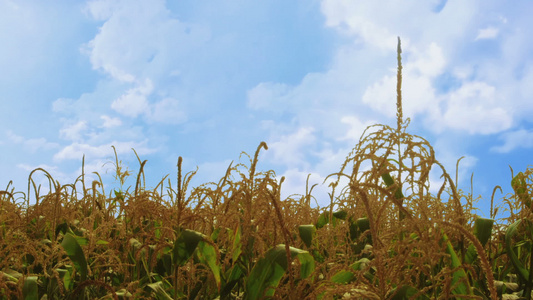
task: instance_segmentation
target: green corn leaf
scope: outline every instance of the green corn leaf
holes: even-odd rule
[[[510,225],[507,229],[505,236],[505,243],[507,254],[518,274],[522,279],[523,281],[527,282],[529,279],[529,272],[519,259],[513,249],[512,239],[515,234],[522,220],[517,220],[516,222]]]
[[[347,211],[341,210],[332,213],[332,220],[330,220],[330,213],[326,211],[322,213],[319,217],[315,226],[319,229],[323,227],[330,222],[334,228],[337,224],[338,220],[345,220],[347,215]]]
[[[201,240],[198,244],[198,257],[201,262],[209,266],[214,276],[217,286],[217,287],[220,292],[221,284],[221,273],[220,266],[217,260],[217,256],[215,248],[211,245]]]
[[[177,240],[174,242],[173,255],[173,264],[184,265],[188,259],[192,256],[199,242],[205,238],[204,234],[194,231],[186,229],[181,232],[181,233]]]
[[[17,283],[16,282],[23,276],[23,274],[11,269],[5,269],[7,270],[0,271],[0,275],[4,277],[6,278],[3,280],[6,280]]]
[[[345,284],[346,284],[352,281],[355,276],[353,272],[343,270],[338,272],[330,278],[330,281],[334,283]]]
[[[230,295],[233,288],[238,282],[244,274],[243,268],[238,264],[235,264],[231,269],[226,272],[226,278],[227,278],[221,290],[220,295],[220,299],[225,299]]]
[[[68,267],[67,269],[59,268],[55,269],[61,279],[62,279],[65,290],[70,291],[73,286],[74,282],[71,277],[71,275],[72,267]],[[69,270],[70,268],[70,272]]]
[[[273,296],[278,285],[288,266],[286,250],[285,245],[280,244],[266,252],[264,257],[259,260],[252,270],[246,284],[246,299],[262,299],[264,296],[269,297]],[[302,278],[308,277],[313,271],[315,267],[313,257],[306,251],[297,248],[289,247],[292,259],[296,256],[300,262],[301,268],[300,273]]]
[[[488,242],[492,233],[492,229],[494,221],[493,219],[477,218],[474,224],[474,234],[483,246]],[[472,243],[470,244],[466,252],[465,257],[465,263],[472,264],[477,257],[477,251]]]
[[[237,229],[234,236],[232,250],[232,256],[233,262],[236,262],[238,258],[242,252],[241,233],[241,231],[240,226],[237,226]]]
[[[457,287],[451,292],[455,295],[473,295],[472,291],[469,285],[467,275],[464,269],[460,267],[463,266],[462,265],[460,260],[446,234],[443,233],[443,239],[446,243],[446,251],[451,257],[451,265],[452,269],[457,269],[452,276],[452,285]]]
[[[299,235],[302,240],[308,248],[312,246],[312,241],[316,233],[317,228],[313,225],[301,225],[298,227],[299,233]]]
[[[359,271],[357,270],[362,270],[367,267],[370,262],[371,261],[367,258],[362,258],[357,261],[358,262],[353,263],[350,267],[351,268],[354,270]]]
[[[393,185],[394,184],[394,180],[391,176],[389,172],[385,173],[381,176],[387,187],[389,187]],[[398,188],[395,192],[395,198],[398,199],[403,199],[404,197],[402,190],[398,186]]]
[[[370,223],[368,218],[366,217],[364,218],[360,218],[356,220],[356,223],[358,227],[359,228],[361,233],[365,232],[365,231],[370,229]]]
[[[343,210],[339,210],[341,211],[333,212],[333,216],[336,218],[340,219],[345,220],[347,215],[347,212]]]
[[[85,256],[83,250],[78,242],[78,240],[75,236],[70,233],[66,233],[61,244],[67,254],[71,260],[78,271],[80,272],[82,281],[85,281],[87,277],[88,268]]]
[[[360,235],[368,230],[370,230],[370,223],[368,217],[363,217],[365,218],[358,218],[355,223],[358,229],[356,232],[355,237],[358,239]],[[366,244],[367,243],[372,244],[372,236],[368,234],[364,242],[360,244],[361,250],[363,249],[365,243]]]
[[[316,227],[319,228],[321,228],[325,226],[329,222],[329,218],[327,214],[328,213],[324,213],[320,215],[317,221]]]
[[[217,228],[214,230],[213,231],[211,235],[211,240],[215,242],[216,242],[220,233],[221,228]]]
[[[38,282],[37,284],[38,277],[36,276],[29,276],[24,280],[23,291],[23,299],[26,300],[38,300]]]
[[[474,234],[478,239],[482,245],[484,247],[489,240],[491,236],[494,222],[494,219],[482,218],[478,218],[475,220],[474,229]]]

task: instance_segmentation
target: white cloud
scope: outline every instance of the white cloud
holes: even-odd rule
[[[65,98],[59,98],[52,103],[52,111],[57,112],[68,112],[74,102],[74,100]]]
[[[408,75],[412,73],[421,76],[425,76],[431,78],[435,77],[442,74],[446,65],[446,60],[444,56],[443,50],[437,43],[433,42],[423,52],[419,51],[416,47],[409,47],[407,48],[409,59],[404,65],[405,71]],[[406,51],[403,48],[402,51]]]
[[[210,38],[210,34],[208,30],[194,24],[186,24],[172,17],[171,13],[165,6],[165,1],[159,0],[138,0],[118,1],[101,0],[88,2],[86,12],[95,19],[104,22],[98,34],[82,50],[89,55],[93,68],[101,70],[118,80],[125,82],[133,82],[142,78],[150,78],[155,81],[162,76],[167,76],[177,69],[183,61],[179,57],[185,53],[200,46],[206,40]]]
[[[476,40],[489,39],[493,39],[497,37],[499,33],[499,29],[490,26],[483,29],[478,30],[478,34],[475,39]]]
[[[277,140],[268,143],[269,149],[268,156],[271,152],[273,156],[271,160],[272,162],[284,164],[290,167],[299,166],[306,166],[307,164],[305,157],[304,158],[306,152],[304,148],[312,145],[315,143],[316,139],[313,133],[315,129],[311,128],[305,127],[304,128],[300,128],[292,134],[280,136]]]
[[[435,41],[439,41],[447,45],[451,45],[460,38],[468,35],[472,20],[479,10],[476,3],[472,2],[466,3],[462,1],[447,1],[440,9],[441,1],[418,1],[414,0],[402,1],[379,1],[363,0],[359,1],[341,0],[322,0],[321,9],[326,18],[326,25],[334,28],[341,32],[360,39],[368,46],[384,51],[396,51],[396,39],[399,35],[408,47],[412,42],[428,44]]]
[[[277,178],[278,182],[280,181],[282,176],[286,176],[281,188],[281,199],[283,200],[291,196],[296,199],[299,199],[298,195],[300,196],[304,196],[306,192],[306,184],[309,175],[308,187],[310,190],[313,185],[317,184],[310,193],[315,198],[310,201],[311,206],[315,206],[317,203],[322,207],[329,205],[327,193],[329,190],[328,186],[322,184],[325,178],[319,174],[314,172],[307,172],[294,168],[290,168]]]
[[[247,92],[247,103],[249,108],[256,110],[272,110],[270,111],[282,110],[287,107],[282,103],[288,100],[286,96],[290,90],[289,86],[285,84],[277,83],[265,82],[259,84]]]
[[[85,121],[80,121],[76,123],[64,126],[60,131],[60,137],[64,138],[65,139],[73,141],[78,141],[82,140],[83,136],[83,132],[87,130],[88,129],[87,122]]]
[[[194,184],[190,187],[200,185],[208,182],[212,182],[216,184],[224,177],[229,166],[232,162],[230,159],[216,162],[207,162],[201,163],[198,167],[198,171],[191,181]],[[184,159],[184,164],[183,168],[186,169],[185,164],[187,163],[187,159]],[[234,161],[231,167],[235,167],[236,163]]]
[[[501,139],[504,141],[502,145],[492,147],[491,150],[492,151],[500,153],[507,153],[515,149],[520,148],[533,148],[533,131],[529,131],[524,129],[520,129],[518,130],[512,131],[502,134]]]
[[[113,118],[106,115],[103,115],[100,117],[103,121],[102,127],[106,128],[110,128],[115,127],[122,125],[122,121],[118,118]]]
[[[387,13],[376,13],[381,9],[387,9],[390,5],[374,5],[370,2],[366,1],[348,1],[326,0],[321,2],[322,10],[326,17],[326,26],[335,27],[346,34],[353,35],[358,35],[368,43],[379,48],[390,50],[394,49],[394,41],[397,37],[392,33],[385,26],[381,26],[374,18]]]
[[[31,165],[21,163],[23,164],[17,164],[17,168],[24,170],[28,175],[36,169],[40,168],[48,172],[54,181],[59,181],[60,184],[73,183],[72,178],[65,173],[60,170],[58,166],[54,166],[46,164]],[[31,178],[35,183],[38,187],[40,185],[41,187],[39,191],[40,195],[46,195],[49,191],[50,181],[44,172],[39,170],[33,173]],[[33,187],[29,196],[31,200],[34,200],[34,192]]]
[[[19,143],[23,143],[25,139],[21,136],[17,135],[10,130],[9,129],[6,133],[7,137],[13,142],[19,144]]]
[[[187,118],[178,100],[171,98],[164,98],[164,99],[152,105],[152,107],[150,111],[149,118],[151,121],[169,124],[180,124],[186,121]]]
[[[114,156],[112,146],[115,146],[118,155],[131,152],[132,147],[140,155],[153,153],[156,150],[145,146],[145,142],[119,142],[115,141],[110,143],[96,146],[84,143],[73,143],[65,147],[60,151],[54,155],[54,160],[61,161],[72,159],[77,160],[81,160],[84,154],[87,160],[92,160],[96,158],[110,157]]]
[[[373,125],[378,123],[374,121],[363,122],[355,116],[345,116],[340,119],[341,123],[347,124],[350,128],[343,137],[339,138],[341,140],[348,140],[354,142],[358,142],[360,139],[362,134],[368,126]]]
[[[151,94],[153,90],[153,86],[152,82],[147,78],[144,83],[145,84],[141,84],[136,87],[129,90],[124,94],[117,99],[111,104],[111,108],[120,113],[126,116],[132,117],[136,117],[141,114],[147,112],[149,104],[147,98]]]
[[[120,1],[96,0],[89,1],[85,9],[86,14],[91,15],[95,19],[101,21],[107,20],[113,15],[114,11],[118,9]]]
[[[511,113],[499,104],[503,103],[499,98],[494,87],[483,82],[469,82],[462,85],[458,90],[451,92],[448,96],[447,108],[442,117],[442,121],[447,127],[460,130],[464,130],[471,134],[489,134],[503,131],[511,127],[513,121]]]
[[[443,72],[446,64],[442,50],[437,44],[432,43],[422,52],[413,47],[407,47],[407,49],[402,49],[404,53],[404,57],[409,56],[408,60],[404,59],[402,63],[403,67],[402,74],[402,99],[403,113],[405,117],[413,117],[417,114],[423,115],[429,111],[433,111],[440,100],[435,94],[435,90],[433,86],[433,80]],[[390,117],[396,116],[396,85],[397,83],[396,70],[393,70],[391,75],[384,76],[381,80],[368,87],[363,96],[363,102],[366,103],[374,109],[383,113]]]
[[[10,130],[7,130],[6,133],[8,139],[12,142],[16,144],[21,144],[24,150],[33,153],[37,152],[39,150],[51,150],[56,149],[60,146],[56,143],[49,142],[45,137],[38,138],[32,138],[28,139],[24,137],[18,135],[14,133]]]

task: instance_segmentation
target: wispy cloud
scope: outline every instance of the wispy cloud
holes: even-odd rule
[[[492,39],[496,38],[497,37],[499,33],[499,29],[489,26],[489,27],[482,29],[481,28],[478,32],[478,34],[475,39],[475,40]]]
[[[69,160],[80,160],[85,155],[89,159],[98,159],[108,157],[112,157],[114,154],[112,146],[115,146],[118,155],[131,152],[131,149],[135,149],[139,155],[144,155],[152,153],[156,151],[156,149],[147,147],[144,142],[124,142],[114,141],[109,143],[95,146],[90,144],[82,143],[73,143],[65,147],[60,151],[54,155],[54,160],[58,161]]]
[[[520,130],[515,130],[503,133],[499,140],[503,140],[503,145],[493,146],[490,151],[501,153],[508,153],[515,149],[520,148],[533,148],[533,131],[522,129],[518,129]]]
[[[86,122],[84,121],[80,121],[78,122],[73,124],[65,125],[60,131],[60,137],[61,137],[68,140],[75,141],[79,141],[83,139],[83,131],[87,130],[88,127]]]
[[[35,153],[40,150],[53,150],[58,148],[59,144],[47,141],[47,139],[42,137],[40,138],[26,138],[22,136],[16,134],[10,130],[6,130],[6,135],[8,139],[12,143],[22,145],[22,149],[27,152],[31,153]]]
[[[102,115],[101,118],[103,121],[102,127],[106,128],[110,128],[115,127],[122,125],[122,121],[118,118],[113,118],[106,115]]]
[[[117,99],[112,102],[111,107],[112,108],[119,113],[131,117],[136,117],[144,112],[148,111],[148,102],[147,98],[153,91],[153,85],[150,79],[146,79],[143,83],[127,91]]]

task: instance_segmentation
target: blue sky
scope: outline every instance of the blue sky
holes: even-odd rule
[[[463,156],[459,171],[459,188],[470,192],[470,176],[474,172],[474,196],[481,195],[480,214],[487,216],[493,187],[501,184],[504,194],[511,193],[509,164],[518,173],[531,164],[533,141],[533,40],[531,36],[533,3],[524,0],[508,5],[500,1],[361,1],[338,0],[308,1],[179,1],[135,0],[62,1],[0,0],[0,99],[3,111],[0,121],[0,186],[3,190],[12,179],[16,191],[26,191],[28,174],[35,168],[44,168],[62,184],[72,183],[81,173],[81,160],[84,153],[86,173],[97,172],[113,188],[113,144],[124,164],[136,175],[139,165],[131,148],[148,161],[145,170],[148,185],[153,187],[167,173],[175,184],[177,158],[182,155],[184,170],[200,169],[192,185],[219,180],[232,160],[237,161],[242,150],[252,155],[261,141],[266,141],[270,149],[261,153],[258,170],[274,169],[279,177],[286,176],[282,194],[304,193],[306,176],[311,173],[311,183],[321,183],[326,176],[337,171],[367,125],[378,123],[395,125],[395,84],[397,35],[402,39],[404,74],[403,88],[404,116],[412,118],[408,132],[425,137],[435,148],[437,158],[454,178],[456,160]],[[327,187],[316,188],[315,195],[320,205],[327,205]],[[434,173],[432,189],[438,189],[438,175]],[[46,183],[41,173],[35,176],[37,183]]]

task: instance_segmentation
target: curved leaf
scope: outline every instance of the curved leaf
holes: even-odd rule
[[[330,281],[334,283],[345,284],[346,284],[352,281],[352,278],[353,280],[355,276],[353,272],[342,270],[338,272],[330,278]]]
[[[215,278],[219,292],[221,287],[221,273],[220,266],[217,260],[217,256],[215,248],[211,245],[203,241],[198,243],[198,256],[201,262],[208,265],[212,272]]]
[[[23,293],[23,299],[26,300],[38,300],[38,286],[37,282],[38,278],[37,276],[29,276],[24,280]]]
[[[246,284],[246,289],[247,299],[260,299],[265,296],[269,297],[274,295],[275,289],[278,285],[288,266],[286,250],[285,245],[280,244],[266,252],[265,256],[259,260],[252,270]],[[289,247],[290,253],[292,258],[297,257],[300,262],[301,268],[300,273],[302,279],[307,277],[314,271],[314,259],[308,252],[297,248]]]
[[[453,272],[452,279],[452,286],[455,286],[455,289],[451,292],[455,295],[471,295],[473,294],[470,288],[467,275],[465,271],[462,267],[462,264],[446,234],[443,233],[443,238],[446,243],[446,251],[451,257],[451,265],[452,269],[458,269]]]
[[[237,226],[237,228],[235,232],[233,241],[232,258],[233,262],[236,262],[242,252],[241,233],[241,231],[240,226]]]
[[[66,233],[61,244],[67,254],[71,260],[78,271],[80,272],[82,281],[86,280],[87,276],[88,270],[86,259],[83,250],[78,242],[78,240],[75,236],[70,233]]]
[[[494,221],[493,219],[477,218],[474,225],[474,234],[484,247],[489,240],[492,233],[492,229]],[[466,252],[465,257],[465,263],[472,264],[477,257],[477,251],[472,243],[471,243]]]
[[[173,264],[184,265],[188,259],[192,256],[199,242],[203,240],[205,236],[203,234],[196,231],[185,229],[181,233],[177,240],[175,241],[173,251]]]
[[[308,248],[311,247],[312,241],[316,233],[317,228],[313,225],[300,225],[298,228],[300,237]]]
[[[382,176],[381,176],[387,187],[389,187],[393,185],[394,184],[394,180],[391,176],[389,172],[382,174]],[[404,198],[403,192],[402,191],[400,187],[398,187],[394,194],[395,198],[399,200]]]
[[[505,236],[505,243],[507,254],[513,265],[517,271],[519,276],[525,281],[527,282],[529,278],[529,272],[518,258],[515,253],[513,249],[512,238],[515,234],[522,220],[517,220],[516,222],[510,225],[507,229]]]
[[[483,246],[485,246],[488,241],[491,237],[494,220],[495,219],[481,218],[477,218],[475,221],[474,230],[474,234],[478,239],[482,245]]]
[[[345,210],[339,210],[341,211],[333,212],[333,216],[336,218],[344,220],[346,219],[347,213]]]

